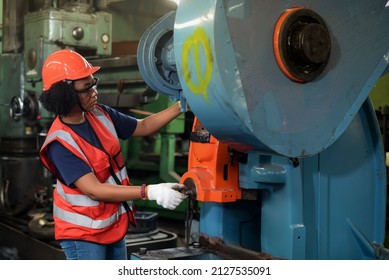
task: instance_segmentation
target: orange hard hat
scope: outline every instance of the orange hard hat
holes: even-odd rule
[[[93,74],[101,68],[97,66],[92,66],[86,59],[76,52],[68,49],[64,49],[55,52],[49,55],[46,60],[42,68],[43,90],[47,90],[55,83],[60,81],[71,80],[76,80],[81,79]]]

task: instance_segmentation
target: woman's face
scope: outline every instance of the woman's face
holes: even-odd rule
[[[87,77],[79,80],[74,81],[74,88],[77,93],[81,105],[83,110],[88,111],[89,111],[93,110],[97,102],[97,96],[98,94],[97,89],[97,85],[98,79],[93,77],[92,75],[91,75]]]

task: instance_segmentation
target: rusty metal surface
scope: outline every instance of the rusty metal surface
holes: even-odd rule
[[[147,251],[146,249],[142,249],[138,252],[132,254],[133,258],[145,260],[161,260],[184,259],[190,260],[194,259],[225,260],[279,260],[283,259],[264,252],[257,252],[240,247],[228,244],[220,238],[206,236],[208,235],[200,234],[199,243],[196,243],[191,246],[187,246],[181,247]]]
[[[283,258],[273,256],[264,252],[258,252],[246,249],[236,246],[225,243],[221,238],[215,237],[210,237],[201,233],[199,240],[200,242],[200,247],[207,251],[220,256],[223,259],[249,260],[279,260]]]

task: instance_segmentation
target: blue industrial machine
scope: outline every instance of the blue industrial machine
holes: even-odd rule
[[[197,202],[201,202],[199,217],[199,238],[193,244],[188,241],[185,248],[134,253],[133,258],[147,259],[160,258],[301,259],[388,259],[389,253],[385,247],[386,175],[384,153],[378,122],[369,98],[370,91],[389,64],[389,4],[387,0],[363,1],[287,1],[215,0],[204,1],[182,0],[176,11],[166,15],[149,28],[142,37],[138,50],[138,63],[145,81],[156,91],[166,94],[175,100],[180,99],[184,111],[188,105],[196,117],[193,127],[189,152],[188,171],[181,177],[191,201],[187,225],[198,211]]]

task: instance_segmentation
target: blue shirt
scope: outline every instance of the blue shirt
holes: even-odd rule
[[[92,172],[91,168],[82,160],[67,149],[58,141],[53,141],[48,147],[48,157],[55,167],[61,179],[67,186],[71,186],[78,179],[88,173]],[[103,109],[107,111],[112,120],[118,136],[121,140],[126,140],[132,135],[136,128],[137,123],[137,119],[122,113],[112,108],[102,104],[99,104]],[[96,147],[103,148],[97,136],[89,122],[87,120],[80,124],[66,124],[70,127],[83,138]]]

